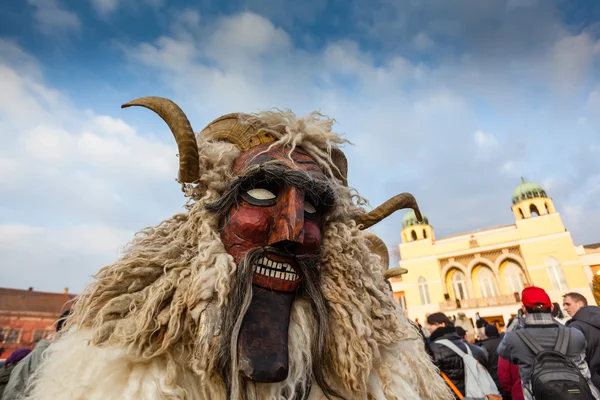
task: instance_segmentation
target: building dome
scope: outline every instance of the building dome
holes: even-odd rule
[[[548,197],[546,192],[540,185],[530,182],[526,182],[522,178],[522,183],[516,187],[512,194],[512,203],[515,204],[523,200],[528,199],[543,197]]]
[[[429,222],[428,219],[426,215],[422,213],[423,221],[419,222],[416,217],[414,210],[409,210],[404,216],[402,222],[402,227],[405,228],[409,226],[420,224],[427,224],[428,226]]]

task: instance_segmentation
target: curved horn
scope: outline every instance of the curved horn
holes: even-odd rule
[[[371,211],[355,219],[357,225],[363,225],[362,229],[366,229],[386,218],[394,212],[401,209],[407,208],[411,208],[413,209],[418,220],[421,221],[422,217],[416,200],[412,194],[408,193],[401,193],[388,200],[378,207]]]
[[[381,238],[374,234],[370,232],[362,232],[363,236],[368,240],[369,244],[369,248],[371,252],[380,256],[382,265],[385,271],[389,266],[389,252],[387,247]]]
[[[192,183],[199,179],[199,159],[198,148],[195,135],[190,123],[185,114],[175,103],[168,99],[160,97],[148,96],[139,98],[122,105],[121,108],[126,108],[132,106],[141,106],[150,109],[160,116],[166,123],[174,136],[178,146],[180,161],[178,179],[179,183]]]
[[[385,279],[395,278],[407,273],[408,271],[407,269],[400,267],[395,267],[389,269],[385,271],[384,276]]]

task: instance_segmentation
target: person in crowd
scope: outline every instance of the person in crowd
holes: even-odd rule
[[[502,357],[498,357],[497,371],[503,400],[524,400],[522,386],[518,366],[509,362],[509,361]]]
[[[499,389],[501,386],[498,377],[498,358],[497,349],[503,337],[499,333],[495,324],[489,324],[484,327],[485,338],[480,341],[478,345],[484,349],[486,353],[488,360],[488,371]]]
[[[553,304],[553,308],[552,315],[554,319],[564,325],[566,323],[566,319],[562,311],[559,303],[555,302]]]
[[[595,398],[600,399],[597,391],[592,383],[589,369],[585,359],[585,338],[580,331],[566,327],[554,320],[552,316],[553,305],[547,293],[542,288],[531,286],[524,289],[521,296],[522,302],[522,309],[524,316],[523,326],[517,330],[506,333],[497,350],[498,356],[518,365],[519,373],[522,384],[524,399],[529,400],[533,399],[532,387],[530,379],[535,356],[533,352],[519,335],[519,331],[526,330],[528,335],[534,338],[540,347],[546,350],[553,350],[559,338],[559,330],[564,329],[569,329],[569,339],[565,355],[578,367],[581,374],[586,380]],[[506,372],[498,370],[498,374],[501,375]]]
[[[476,330],[477,336],[477,340],[476,338],[475,344],[479,345],[480,342],[486,338],[485,333],[485,327],[489,324],[486,320],[482,318],[477,314],[477,318],[476,322],[477,332]]]
[[[429,336],[430,333],[429,332],[426,328],[427,327],[422,326],[419,321],[417,317],[415,320],[415,323],[419,330],[419,332],[426,342],[426,340]]]
[[[453,325],[456,327],[462,327],[467,333],[471,332],[471,334],[474,330],[474,327],[471,318],[468,318],[465,313],[461,312],[460,311],[457,315],[452,317],[453,319]]]
[[[468,342],[467,336],[467,332],[462,327],[458,326],[456,327],[456,331],[458,335],[463,341]]]
[[[525,317],[524,319],[522,308],[519,308],[515,317],[510,318],[504,330],[505,333],[513,331],[524,327],[524,323]]]
[[[427,350],[432,358],[434,363],[452,382],[461,393],[465,393],[465,383],[464,364],[462,358],[449,348],[435,342],[443,339],[447,339],[460,349],[467,352],[467,345],[472,354],[484,367],[488,367],[487,359],[482,349],[474,345],[467,343],[461,339],[451,321],[444,313],[439,312],[431,314],[427,318],[427,327],[431,333],[428,342]]]
[[[29,348],[21,348],[12,352],[6,360],[3,365],[0,369],[0,400],[6,399],[2,394],[6,386],[9,381],[11,374],[14,369],[31,351]]]
[[[589,366],[592,377],[592,381],[597,388],[600,388],[600,309],[598,306],[588,305],[587,299],[583,295],[574,292],[563,295],[563,306],[565,310],[571,318],[566,324],[569,327],[577,329],[582,332],[585,337],[587,345],[586,348],[586,360]]]
[[[26,392],[27,384],[29,379],[33,374],[42,360],[42,355],[51,344],[55,338],[44,338],[39,341],[33,351],[25,356],[20,364],[18,364],[12,372],[5,388],[3,388],[4,393],[0,400],[13,400],[20,399]],[[73,311],[70,309],[63,312],[56,323],[56,335],[60,334],[63,329],[66,320]]]

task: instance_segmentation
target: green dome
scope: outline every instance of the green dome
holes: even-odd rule
[[[543,197],[548,197],[546,191],[539,185],[531,182],[527,182],[523,181],[520,185],[516,187],[512,194],[512,203],[515,204],[523,200],[527,199]]]
[[[420,224],[429,224],[428,218],[425,214],[421,213],[423,218],[423,222],[419,222],[416,217],[414,210],[409,210],[404,216],[402,222],[402,227],[405,228],[409,226]]]

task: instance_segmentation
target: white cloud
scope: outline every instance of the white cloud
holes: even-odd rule
[[[510,9],[516,9],[524,7],[530,7],[535,6],[538,2],[538,0],[508,0],[507,4],[507,8]]]
[[[414,36],[413,40],[413,44],[416,49],[422,51],[426,51],[431,49],[434,47],[434,43],[432,39],[424,32],[421,32]]]
[[[499,146],[496,137],[491,133],[485,132],[481,130],[476,130],[473,137],[475,143],[474,158],[478,160],[486,161],[491,160],[498,155],[498,150]]]
[[[248,58],[289,49],[291,45],[291,41],[287,33],[283,30],[274,26],[269,20],[259,15],[248,12],[244,12],[230,17],[225,17],[217,24],[217,28],[210,41],[209,46],[218,60],[226,63],[230,56],[237,58],[238,54]]]
[[[22,137],[24,150],[31,156],[48,164],[65,163],[69,162],[72,144],[72,136],[66,131],[62,129],[49,126],[45,126],[41,125],[28,132]]]
[[[0,274],[5,277],[3,284],[17,287],[30,286],[55,290],[67,284],[75,290],[82,290],[86,277],[117,257],[117,248],[125,244],[136,230],[161,220],[179,211],[185,200],[174,182],[177,172],[177,148],[166,126],[161,126],[161,140],[139,134],[135,128],[120,119],[73,107],[63,94],[47,86],[39,74],[28,74],[23,71],[39,71],[39,67],[32,57],[23,57],[24,53],[13,51],[22,65],[22,72],[8,55],[0,55],[0,142],[0,220],[20,223],[0,225],[0,252],[3,256]]]
[[[164,6],[166,0],[142,0],[138,2],[130,2],[118,0],[90,0],[93,7],[96,12],[101,18],[105,19],[116,12],[118,10],[122,8],[128,11],[131,9],[139,9],[140,6],[148,6],[155,9],[158,9]]]
[[[474,133],[474,139],[477,146],[481,149],[494,149],[498,147],[498,143],[495,136],[493,134],[484,132],[479,130]]]
[[[114,12],[118,8],[119,4],[119,0],[91,0],[93,6],[96,11],[103,17],[105,17],[110,14]]]
[[[79,31],[81,28],[81,24],[78,16],[74,13],[61,8],[58,0],[27,0],[29,4],[35,8],[34,15],[37,22],[35,26],[43,33],[47,35],[63,35],[70,31]]]
[[[506,161],[501,165],[500,170],[503,173],[508,174],[512,174],[515,172],[516,168],[516,163],[512,161]]]
[[[550,56],[550,66],[552,69],[552,79],[561,89],[572,91],[580,89],[582,85],[587,77],[593,61],[594,55],[594,44],[589,34],[585,32],[576,36],[568,36],[563,38],[556,42]]]
[[[0,224],[0,251],[3,255],[2,272],[3,280],[2,285],[6,287],[24,288],[33,287],[39,290],[59,290],[63,287],[69,287],[71,292],[81,293],[84,284],[102,266],[112,262],[118,257],[123,246],[130,240],[133,232],[108,227],[101,225],[77,225],[66,228],[47,228],[22,224]]]

